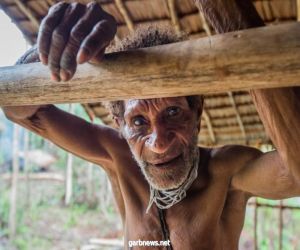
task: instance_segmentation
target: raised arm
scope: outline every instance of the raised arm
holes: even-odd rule
[[[233,187],[256,195],[268,198],[285,198],[300,195],[300,95],[300,88],[282,88],[276,89],[254,90],[250,91],[254,103],[267,132],[276,148],[276,151],[264,154],[251,150],[249,151],[250,159],[237,171],[232,180]],[[265,25],[259,16],[254,7],[251,0],[196,0],[196,3],[218,33],[222,33],[236,30],[256,27]]]
[[[17,63],[29,63],[41,60],[44,64],[49,66],[52,79],[57,81],[64,80],[69,80],[74,74],[78,63],[83,63],[92,60],[97,60],[101,59],[105,49],[113,38],[116,31],[116,23],[113,17],[102,10],[98,4],[94,2],[84,5],[77,3],[69,4],[64,2],[60,2],[52,7],[43,21],[39,32],[37,48],[35,47],[29,50]],[[52,105],[44,105],[40,106],[3,107],[4,112],[8,118],[17,123],[52,141],[61,147],[79,156],[97,164],[105,166],[109,166],[112,158],[111,153],[112,147],[116,140],[120,140],[117,132],[110,128],[91,124],[82,119],[63,111]]]

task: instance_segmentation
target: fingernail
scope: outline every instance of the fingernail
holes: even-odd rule
[[[45,55],[41,53],[40,52],[39,57],[40,59],[43,64],[46,65],[48,64],[48,57]]]
[[[58,81],[60,81],[60,77],[56,74],[52,73],[51,75],[51,79],[54,81],[60,82]]]
[[[63,81],[68,81],[70,78],[70,73],[67,71],[63,69],[61,69],[60,72],[60,77],[62,80]]]
[[[77,62],[78,64],[82,64],[82,63],[86,62],[89,56],[89,52],[87,50],[81,49],[80,49],[77,56]]]

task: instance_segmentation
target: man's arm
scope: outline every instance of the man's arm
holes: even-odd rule
[[[38,50],[35,46],[27,52],[19,59],[18,64],[35,62],[41,59],[43,63],[49,66],[53,80],[69,80],[75,72],[77,63],[82,63],[94,58],[99,59],[103,54],[105,48],[113,37],[116,30],[116,24],[113,18],[102,10],[97,3],[92,3],[85,5],[75,3],[71,4],[60,2],[52,7],[42,23],[39,34],[38,43]],[[108,166],[111,161],[111,157],[110,153],[114,143],[120,139],[117,132],[110,128],[103,126],[98,126],[87,122],[82,119],[61,110],[52,105],[42,105],[40,106],[3,107],[4,112],[9,119],[23,126],[52,141],[61,147],[75,154],[92,162]]]
[[[249,196],[256,196],[268,199],[282,199],[300,196],[300,185],[294,175],[283,161],[278,151],[274,151],[266,153],[263,153],[256,149],[245,147],[244,152],[233,150],[238,152],[231,156],[233,161],[239,157],[241,164],[236,167],[236,171],[233,176],[231,182],[231,188],[235,190],[239,190],[249,194]]]
[[[203,13],[205,17],[210,23],[213,27],[217,33],[223,33],[256,27],[265,26],[263,21],[258,14],[251,0],[194,0],[197,6]]]
[[[253,193],[253,194],[265,197],[267,193],[269,195],[265,198],[286,198],[296,196],[300,196],[300,109],[300,88],[286,88],[284,89],[256,90],[250,92],[259,114],[261,118],[267,133],[269,134],[277,150],[260,156],[251,161],[242,168],[233,179],[232,183],[236,188]]]
[[[285,198],[300,195],[300,129],[300,89],[296,88],[288,88],[257,90],[250,91],[254,103],[267,132],[276,147],[277,151],[264,154],[254,153],[253,157],[244,165],[240,169],[232,179],[232,183],[233,187],[255,195],[262,196],[268,198]],[[197,4],[207,18],[218,33],[261,26],[265,25],[257,13],[253,5],[251,0],[218,0],[214,1],[204,0],[196,0]]]
[[[117,132],[110,128],[103,126],[94,125],[80,118],[59,109],[53,105],[43,105],[30,109],[19,107],[11,107],[3,108],[7,118],[45,138],[50,140],[57,145],[66,150],[82,158],[100,165],[107,167],[111,161],[110,149],[112,149],[112,140],[118,140],[118,136]],[[25,114],[31,113],[31,110],[35,110],[33,115],[27,116]]]

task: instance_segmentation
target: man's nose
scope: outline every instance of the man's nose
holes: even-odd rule
[[[146,142],[146,146],[152,151],[158,154],[161,154],[167,151],[167,150],[172,143],[174,139],[175,136],[173,132],[162,128],[155,128],[150,135]]]

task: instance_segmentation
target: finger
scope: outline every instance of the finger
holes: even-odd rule
[[[86,11],[84,15],[73,28],[70,33],[70,37],[61,57],[60,65],[61,71],[60,75],[61,79],[65,81],[71,79],[75,72],[77,64],[76,59],[78,51],[82,42],[88,35],[92,31],[95,24],[99,21],[101,17],[101,13],[98,4],[92,3],[88,3]]]
[[[86,37],[81,46],[78,54],[77,61],[79,63],[83,63],[88,61],[99,53],[99,52],[107,47],[114,36],[116,32],[116,26],[109,20],[103,20],[98,23],[93,29],[91,33]]]
[[[64,13],[68,6],[68,4],[64,2],[59,2],[61,3],[56,4],[50,8],[47,16],[42,21],[37,40],[38,48],[40,59],[43,64],[47,64],[48,62],[48,57],[51,40],[52,34],[53,31],[60,22],[64,15]]]
[[[70,32],[79,19],[85,12],[85,5],[78,3],[72,3],[67,9],[61,22],[54,30],[52,36],[51,45],[48,58],[49,62],[49,66],[53,76],[55,79],[60,80],[60,65],[61,57],[69,38]]]

